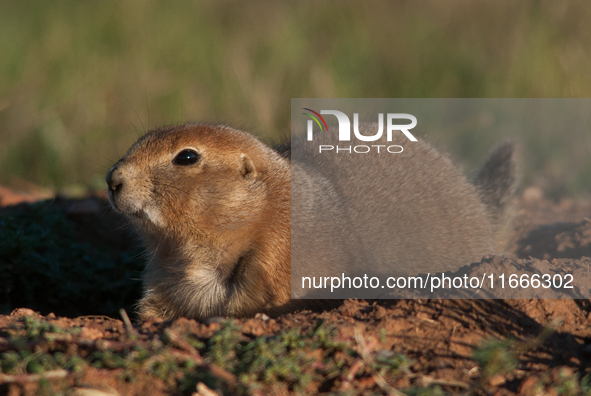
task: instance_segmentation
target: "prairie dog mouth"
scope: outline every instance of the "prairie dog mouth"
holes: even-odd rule
[[[118,203],[111,190],[108,190],[108,195],[109,201],[113,209],[119,213],[123,214],[127,216],[137,217],[141,215],[142,209],[131,210],[127,210],[121,207],[120,203]]]
[[[109,201],[112,207],[116,212],[121,214],[129,218],[141,219],[151,221],[150,217],[147,212],[144,208],[124,208],[128,205],[123,205],[118,204],[116,199],[109,194]],[[161,216],[154,216],[159,218]]]

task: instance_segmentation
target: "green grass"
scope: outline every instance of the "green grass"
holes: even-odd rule
[[[134,382],[147,375],[159,380],[174,394],[193,394],[198,382],[225,394],[283,394],[289,392],[304,394],[333,391],[339,394],[358,394],[360,389],[340,390],[344,374],[350,373],[360,360],[365,361],[355,376],[355,382],[379,374],[390,384],[403,377],[417,378],[417,374],[410,369],[413,363],[406,356],[387,350],[376,351],[366,360],[359,352],[359,346],[353,337],[344,337],[336,328],[318,320],[315,326],[294,327],[271,335],[255,336],[245,333],[237,321],[229,319],[219,325],[213,334],[197,336],[188,321],[165,324],[163,329],[155,333],[139,331],[138,339],[123,335],[116,341],[89,342],[80,338],[80,327],[65,329],[40,317],[23,317],[20,321],[3,330],[4,343],[0,358],[0,375],[40,374],[64,370],[70,373],[81,373],[90,367],[102,370],[107,379],[107,371],[116,370],[118,380]],[[511,379],[514,375],[533,375],[526,370],[516,371],[520,365],[530,360],[522,354],[538,347],[538,342],[547,336],[544,332],[534,343],[512,340],[490,340],[475,349],[472,357],[479,365],[479,375],[470,382],[465,394],[490,393],[498,386],[490,387],[489,380],[498,375]],[[533,387],[538,393],[554,393],[562,395],[591,395],[591,375],[563,366],[559,371],[552,369],[539,374]],[[410,387],[398,390],[407,395],[445,395],[441,385],[423,385],[419,382]],[[57,384],[65,393],[70,387],[67,381]],[[39,389],[49,385],[39,382]]]
[[[104,173],[123,154],[139,134],[154,126],[197,120],[228,123],[248,129],[270,142],[288,134],[291,97],[589,97],[591,93],[591,37],[586,33],[591,6],[583,2],[558,4],[542,1],[476,3],[452,2],[338,2],[280,2],[258,1],[237,4],[229,1],[117,1],[89,2],[37,1],[0,3],[0,184],[18,184],[18,178],[60,190],[78,186],[85,188],[104,188]],[[591,191],[590,142],[579,134],[569,133],[562,142],[558,153],[550,143],[529,152],[531,166],[552,183],[567,174],[569,182],[559,188],[568,193]],[[471,135],[469,129],[458,136],[441,135],[453,153],[463,158]],[[526,144],[540,140],[535,131],[522,131]]]
[[[9,350],[0,354],[1,362],[0,373],[15,375],[30,373],[40,374],[52,370],[63,369],[69,372],[79,372],[88,367],[107,370],[121,369],[120,379],[132,382],[141,374],[146,373],[161,380],[177,393],[192,394],[198,382],[202,382],[210,388],[233,394],[250,394],[258,390],[267,390],[263,393],[292,391],[303,394],[313,391],[324,383],[331,388],[360,356],[356,351],[357,345],[353,339],[339,341],[337,328],[325,326],[321,320],[313,330],[303,331],[299,328],[280,332],[272,336],[249,337],[242,333],[242,329],[228,319],[210,338],[200,340],[192,333],[170,335],[174,330],[166,329],[157,336],[142,335],[140,340],[120,340],[120,346],[106,349],[96,345],[81,342],[76,338],[78,327],[67,331],[38,318],[24,318],[22,322],[8,330],[10,335],[5,346]],[[380,359],[359,371],[358,376],[366,376],[378,372],[390,379],[394,376],[406,375],[408,364],[404,356],[393,354],[387,359]],[[50,336],[55,333],[69,334],[78,348],[67,348],[65,344],[52,342]],[[207,364],[218,365],[236,378],[233,384],[214,373]],[[194,348],[194,353],[178,350],[178,339]]]
[[[514,343],[511,339],[505,340],[493,340],[489,341],[474,351],[474,358],[479,364],[481,372],[481,376],[484,382],[488,381],[496,375],[501,375],[512,371],[518,366],[518,354],[511,348]]]

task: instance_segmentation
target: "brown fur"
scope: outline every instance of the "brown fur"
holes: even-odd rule
[[[138,305],[142,319],[152,316],[170,319],[182,316],[194,318],[222,315],[244,316],[258,312],[279,313],[294,309],[296,301],[290,300],[291,230],[291,172],[298,172],[300,183],[294,191],[294,202],[315,202],[309,213],[297,213],[306,220],[304,233],[319,234],[304,247],[293,254],[320,267],[345,260],[354,265],[368,259],[397,268],[398,272],[427,270],[434,257],[459,265],[467,264],[487,253],[494,253],[497,234],[492,222],[505,217],[516,181],[515,169],[494,173],[495,161],[491,163],[484,189],[478,191],[446,158],[425,143],[419,142],[405,145],[409,160],[388,164],[366,155],[358,168],[343,172],[334,156],[313,158],[314,153],[307,153],[320,168],[313,169],[304,164],[290,162],[290,146],[284,146],[280,155],[247,133],[219,125],[191,124],[155,130],[142,137],[108,173],[109,197],[114,208],[128,216],[144,240],[150,256],[144,275],[144,296]],[[187,148],[195,149],[201,157],[195,165],[179,166],[172,163],[177,153]],[[395,178],[391,184],[384,184],[380,177],[368,178],[361,173],[372,169],[388,170],[386,176]],[[394,209],[403,214],[398,223],[382,222],[378,213]],[[492,189],[505,206],[490,203],[496,210],[490,209],[480,196]],[[340,225],[329,233],[318,233],[326,223],[318,212]],[[508,149],[497,159],[504,164],[515,162]],[[506,179],[506,186],[493,187],[499,178]],[[399,235],[408,240],[394,240],[391,235]],[[353,235],[360,237],[354,240],[347,239]]]

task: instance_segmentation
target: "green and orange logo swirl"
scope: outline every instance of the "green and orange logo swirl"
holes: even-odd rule
[[[302,114],[306,115],[313,119],[317,124],[320,127],[321,131],[324,130],[328,133],[328,128],[326,123],[323,117],[317,112],[308,108],[302,108],[314,114],[302,113]],[[322,124],[319,122],[322,121]],[[324,125],[324,129],[323,127],[322,125]]]

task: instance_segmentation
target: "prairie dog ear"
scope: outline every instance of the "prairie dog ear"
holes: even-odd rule
[[[253,162],[250,157],[246,154],[242,153],[241,155],[240,162],[240,172],[245,179],[253,179],[255,178],[257,174],[256,169]]]

